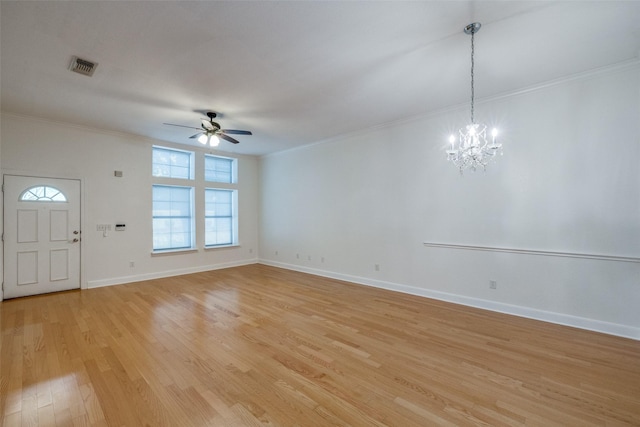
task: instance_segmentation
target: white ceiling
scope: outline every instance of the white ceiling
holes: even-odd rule
[[[163,121],[195,127],[207,109],[219,112],[222,127],[253,130],[254,136],[238,136],[242,144],[221,143],[220,149],[240,153],[262,155],[469,102],[470,37],[461,31],[469,22],[480,21],[483,27],[476,37],[476,96],[482,98],[620,62],[637,59],[640,51],[640,1],[254,1],[1,1],[0,89],[2,111],[27,115],[180,143],[193,143],[191,130],[163,125]],[[100,63],[91,78],[67,70],[73,54]]]

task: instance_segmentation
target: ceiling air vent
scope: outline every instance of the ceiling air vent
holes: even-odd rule
[[[70,66],[70,70],[77,73],[88,76],[92,76],[98,64],[90,61],[73,56]]]

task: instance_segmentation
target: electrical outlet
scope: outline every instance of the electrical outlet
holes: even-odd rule
[[[309,261],[311,261],[311,257],[309,254],[308,257],[307,257]]]
[[[132,268],[136,267],[135,266],[135,262],[134,261],[130,261],[129,263],[129,267]]]
[[[324,263],[325,262],[325,258],[323,257],[321,257],[321,263]]]
[[[297,260],[298,259],[300,258],[299,253],[296,254],[296,255]]]
[[[490,280],[489,283],[489,288],[492,289],[497,289],[497,281],[493,280]]]
[[[374,270],[376,271],[380,271],[380,267],[379,264],[375,264],[374,266]]]

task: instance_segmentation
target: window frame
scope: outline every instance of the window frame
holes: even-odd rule
[[[238,199],[238,189],[209,187],[205,187],[204,192],[204,234],[203,232],[204,240],[204,248],[207,249],[223,247],[236,246],[238,245],[238,217],[237,213]],[[210,231],[207,227],[207,219],[211,219],[214,218],[230,218],[230,236],[231,238],[229,242],[209,244],[207,242],[207,233]],[[230,215],[207,215],[207,191],[216,191],[229,193],[231,198],[230,203]]]
[[[152,169],[151,174],[154,179],[171,179],[188,180],[192,181],[195,180],[195,152],[191,151],[154,145],[152,147]],[[169,175],[155,175],[155,165],[164,165],[154,162],[154,155],[156,151],[160,151],[171,152],[184,155],[188,155],[189,159],[188,177],[178,176],[174,176],[170,173]],[[170,163],[168,165],[170,169],[175,167],[176,168],[181,168],[183,167]]]
[[[195,224],[194,187],[190,186],[176,185],[157,184],[153,183],[152,187],[152,249],[153,253],[162,253],[193,250],[196,249],[196,229]],[[156,248],[155,243],[156,238],[159,234],[155,227],[155,223],[156,219],[189,219],[189,246],[174,246],[162,248]],[[157,216],[155,213],[155,202],[156,202],[154,193],[156,188],[183,189],[189,191],[189,216],[181,216],[171,215]],[[168,234],[171,236],[171,232]]]
[[[208,183],[229,184],[237,184],[237,159],[229,157],[204,153],[204,162],[203,173],[205,185]],[[215,171],[215,169],[207,169],[207,159],[216,159],[228,161],[231,169],[229,175],[229,181],[212,179],[207,179],[207,171]]]

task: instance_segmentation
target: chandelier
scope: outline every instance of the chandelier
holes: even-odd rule
[[[449,138],[450,148],[447,152],[447,158],[459,168],[461,175],[464,169],[470,169],[474,171],[480,167],[485,171],[487,165],[498,153],[502,154],[502,144],[497,143],[497,139],[498,132],[495,128],[491,130],[490,137],[486,134],[488,133],[487,126],[483,124],[476,123],[474,119],[474,57],[475,53],[474,42],[474,37],[481,27],[480,23],[476,22],[468,25],[463,29],[465,33],[471,35],[471,120],[469,124],[458,130],[458,137],[452,134]]]

